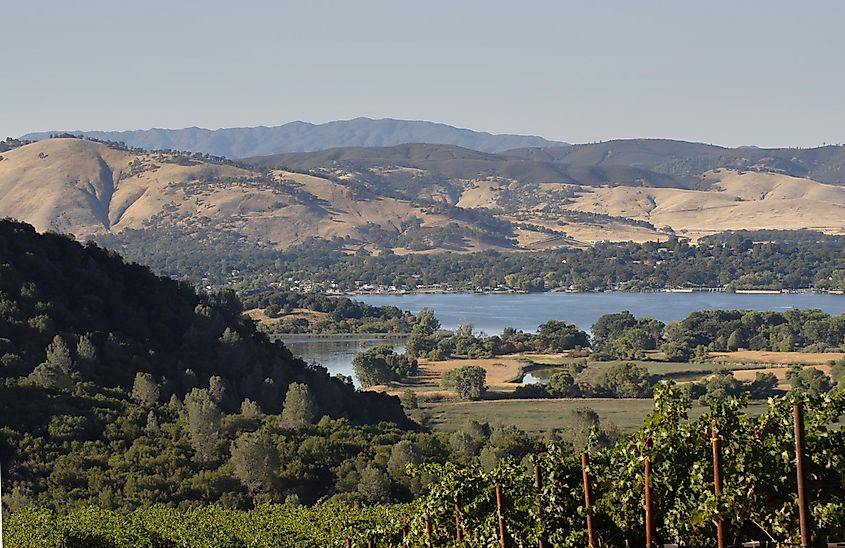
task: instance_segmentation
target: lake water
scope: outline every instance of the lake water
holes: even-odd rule
[[[397,352],[404,352],[404,338],[394,338],[388,339],[364,336],[357,337],[322,337],[318,338],[299,335],[292,335],[280,338],[294,355],[301,358],[310,363],[315,362],[324,366],[333,374],[341,374],[355,378],[352,363],[356,354],[381,344],[391,344]]]
[[[708,309],[743,309],[777,311],[792,309],[820,309],[831,314],[845,313],[845,296],[807,293],[791,294],[671,293],[543,293],[539,294],[422,294],[401,296],[389,295],[363,295],[354,298],[372,305],[392,305],[415,313],[426,307],[433,310],[444,328],[453,329],[463,323],[469,322],[479,331],[488,334],[498,334],[507,326],[527,331],[535,331],[538,325],[552,319],[567,321],[587,331],[604,314],[628,310],[638,317],[650,317],[665,322],[683,319],[693,311]],[[353,376],[352,360],[357,353],[379,344],[392,343],[399,352],[403,350],[401,343],[372,337],[348,338],[312,338],[295,335],[281,338],[293,352],[307,361],[320,363],[328,368],[330,372]]]
[[[665,322],[683,319],[693,311],[709,309],[741,309],[777,311],[792,309],[819,309],[832,314],[845,313],[845,296],[839,295],[807,293],[783,294],[741,294],[708,292],[686,293],[606,293],[470,294],[361,295],[354,298],[372,305],[392,305],[415,313],[425,307],[431,308],[445,329],[453,329],[465,322],[471,323],[476,330],[488,334],[498,334],[507,326],[526,331],[535,331],[538,325],[552,319],[573,323],[583,330],[589,330],[601,315],[627,310],[639,317],[649,317]]]

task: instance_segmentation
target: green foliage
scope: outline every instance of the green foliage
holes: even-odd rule
[[[292,383],[289,387],[282,410],[281,418],[284,425],[289,428],[302,428],[314,422],[317,417],[317,407],[315,399],[311,391],[307,385],[300,383]]]
[[[506,326],[500,336],[475,335],[471,324],[464,324],[453,332],[438,332],[431,329],[414,328],[406,345],[406,351],[416,356],[424,357],[431,360],[491,358],[495,356],[523,352],[557,353],[589,347],[590,339],[584,331],[578,329],[575,325],[556,320],[552,320],[539,325],[537,333],[528,333]]]
[[[845,339],[845,315],[833,316],[818,310],[790,310],[783,312],[764,312],[741,310],[705,310],[691,313],[687,318],[668,327],[665,334],[664,352],[669,344],[691,355],[695,348],[702,346],[707,351],[726,351],[744,348],[754,350],[787,351],[806,349],[813,351],[824,351],[830,349],[839,349]]]
[[[234,442],[231,449],[231,459],[235,474],[242,484],[254,495],[258,493],[268,493],[272,491],[277,480],[276,475],[279,465],[279,457],[277,449],[267,430],[256,432],[247,432],[240,435]]]
[[[356,355],[353,361],[354,374],[363,387],[385,384],[414,375],[418,367],[417,360],[406,354],[398,354],[393,351],[393,347],[389,345],[379,345]]]
[[[605,391],[614,394],[618,397],[629,398],[637,398],[648,397],[651,393],[653,382],[648,372],[645,368],[634,363],[618,363],[602,373],[601,377],[597,380],[596,387],[598,391]]]
[[[585,348],[590,346],[589,338],[585,332],[578,329],[575,325],[556,320],[551,320],[542,324],[538,327],[537,338],[541,340],[544,347],[542,351],[554,353],[579,348]]]
[[[461,398],[470,400],[479,399],[487,389],[486,382],[486,373],[485,369],[479,366],[472,365],[449,370],[444,373],[441,378],[441,387],[455,390]]]
[[[232,508],[248,508],[257,500],[281,500],[294,495],[309,504],[322,497],[343,494],[357,501],[353,484],[366,463],[405,435],[414,436],[397,397],[359,392],[350,384],[329,376],[325,369],[296,360],[282,344],[269,342],[242,313],[242,306],[232,291],[198,293],[186,283],[156,277],[143,267],[125,263],[118,255],[53,234],[39,235],[28,225],[5,220],[0,222],[0,456],[3,472],[4,502],[15,511],[31,503],[64,511],[89,506],[127,510],[159,504],[189,506],[216,503]],[[273,476],[248,477],[242,464],[274,446],[279,460],[267,457]],[[291,385],[295,394],[310,393],[312,404],[292,406],[311,411],[278,416]],[[407,500],[412,486],[405,480],[390,480],[390,500]],[[271,443],[246,444],[241,435],[266,429]],[[434,440],[422,454],[441,461],[446,456]],[[307,426],[289,429],[289,416],[308,417]],[[324,416],[325,427],[313,426],[312,421]]]
[[[219,452],[217,447],[220,440],[222,414],[216,402],[212,399],[209,390],[196,388],[187,395],[184,402],[191,444],[198,460],[204,463],[211,463]]]
[[[132,399],[145,407],[153,407],[159,402],[160,396],[160,387],[151,374],[147,373],[138,372],[135,377],[131,394]]]
[[[127,513],[89,507],[75,509],[61,516],[46,509],[26,509],[15,513],[9,521],[6,539],[9,546],[21,548],[56,548],[73,547],[122,548],[126,547],[153,548],[168,546],[186,546],[274,548],[281,546],[294,546],[306,548],[342,547],[347,537],[358,547],[371,539],[382,545],[399,545],[403,518],[415,510],[407,505],[379,505],[367,506],[338,502],[327,502],[308,507],[292,504],[262,505],[248,512],[218,507],[183,509],[155,506]]]
[[[593,517],[600,546],[640,545],[644,544],[643,459],[649,457],[652,466],[651,482],[658,543],[674,543],[703,548],[715,545],[715,520],[725,519],[733,543],[757,539],[782,544],[796,543],[798,530],[792,420],[793,398],[774,399],[768,411],[757,418],[745,414],[746,399],[730,398],[712,401],[709,411],[693,422],[688,417],[690,402],[679,389],[663,384],[655,390],[655,409],[639,432],[602,450],[593,450],[588,470],[594,493]],[[512,544],[519,546],[535,545],[541,534],[551,546],[586,546],[581,470],[564,444],[550,443],[544,453],[535,457],[543,472],[543,517],[536,514],[537,494],[531,487],[531,471],[507,458],[488,474],[477,468],[448,464],[420,468],[439,479],[422,503],[433,519],[436,542],[448,543],[454,524],[454,499],[458,497],[467,545],[496,545],[496,508],[493,493],[496,485],[504,486],[506,528]],[[806,431],[807,477],[817,543],[831,542],[845,534],[845,480],[840,472],[845,464],[845,431],[836,422],[845,412],[845,391],[822,399],[804,399]],[[714,495],[710,437],[715,431],[720,439],[725,479],[721,495]],[[421,524],[413,521],[414,547],[426,541]],[[589,423],[589,411],[583,414]]]
[[[830,391],[833,387],[833,383],[830,378],[820,370],[814,367],[809,367],[793,366],[787,372],[786,379],[794,391],[808,394],[812,396],[817,396],[822,395]]]
[[[624,243],[614,242],[599,243],[587,249],[565,249],[527,253],[489,251],[461,254],[451,253],[365,256],[345,252],[353,242],[337,239],[332,241],[315,239],[280,253],[262,246],[245,246],[236,235],[225,231],[201,230],[199,238],[186,236],[181,230],[158,227],[154,229],[124,230],[119,235],[98,235],[98,241],[109,248],[119,249],[132,259],[152,266],[158,272],[186,276],[198,282],[205,278],[220,286],[233,281],[243,283],[242,277],[266,282],[289,278],[345,291],[358,291],[362,283],[408,289],[442,283],[456,290],[480,290],[501,285],[530,292],[556,289],[599,290],[635,290],[687,287],[721,287],[801,289],[813,286],[822,289],[840,289],[844,266],[842,256],[845,238],[807,232],[808,237],[796,237],[801,232],[758,233],[727,233],[703,239],[695,246],[674,237],[667,242]],[[447,245],[460,245],[461,234],[451,234],[442,241]]]
[[[503,487],[505,529],[512,546],[534,546],[541,537],[551,546],[578,547],[586,545],[581,468],[568,443],[525,444],[517,431],[475,423],[452,435],[454,445],[466,445],[462,440],[477,440],[465,452],[467,460],[436,464],[424,447],[409,437],[384,447],[380,457],[362,459],[348,491],[358,501],[374,501],[365,506],[337,498],[308,507],[292,503],[259,506],[248,512],[211,506],[176,509],[156,505],[128,513],[85,507],[64,509],[61,515],[44,508],[17,509],[7,522],[7,542],[14,546],[245,546],[342,546],[347,537],[359,545],[371,539],[378,545],[399,545],[404,521],[408,517],[408,546],[453,545],[456,501],[466,546],[495,546],[498,542],[495,487]],[[688,418],[691,403],[680,390],[667,383],[655,388],[655,409],[639,432],[602,448],[596,445],[595,415],[588,409],[579,410],[575,417],[580,423],[572,440],[586,440],[591,455],[587,471],[593,488],[592,516],[600,546],[643,545],[643,459],[648,456],[652,467],[651,483],[658,542],[705,548],[714,545],[716,520],[725,520],[733,544],[754,539],[792,545],[799,539],[791,404],[801,401],[805,411],[807,484],[816,545],[837,540],[845,533],[845,431],[837,421],[845,414],[845,392],[837,391],[817,399],[806,395],[772,400],[768,411],[757,417],[746,414],[744,397],[711,401],[709,410],[695,421]],[[397,482],[426,482],[429,488],[412,504],[384,504]],[[722,493],[714,496],[710,438],[716,432],[721,444],[724,483]],[[283,442],[325,455],[324,447],[306,439]],[[538,497],[529,463],[539,464],[544,482]],[[423,516],[430,514],[434,531],[431,538],[426,535]],[[264,433],[239,439],[259,440]],[[336,439],[349,439],[338,429]],[[542,516],[537,511],[538,498],[542,501]]]
[[[831,370],[831,376],[833,380],[837,383],[837,386],[841,387],[845,386],[845,359],[842,359],[834,361],[830,364]]]
[[[637,359],[643,356],[644,351],[653,350],[659,346],[663,340],[663,333],[665,325],[661,322],[648,318],[636,319],[628,310],[618,313],[605,315],[599,318],[592,327],[593,341],[593,347],[596,352],[622,359]]]
[[[3,219],[0,223],[0,335],[0,379],[29,378],[30,383],[44,390],[70,392],[88,384],[132,393],[138,372],[147,374],[160,384],[160,397],[168,401],[174,393],[181,400],[195,387],[211,388],[214,382],[216,403],[225,412],[233,412],[244,398],[261,403],[268,412],[278,408],[291,381],[321,387],[317,402],[319,413],[365,423],[387,420],[408,424],[398,401],[387,396],[358,394],[349,384],[329,377],[324,369],[311,367],[296,358],[280,343],[270,343],[242,313],[242,306],[231,289],[198,294],[189,284],[155,276],[147,268],[125,262],[119,255],[90,244],[83,246],[69,238],[53,234],[38,235],[31,226]],[[145,399],[149,405],[151,393],[147,389]],[[42,409],[39,414],[50,414],[50,409]]]
[[[415,391],[410,389],[406,389],[400,396],[400,400],[403,406],[406,410],[415,409],[419,408],[419,403],[418,398]]]

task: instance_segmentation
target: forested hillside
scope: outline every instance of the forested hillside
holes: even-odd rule
[[[330,377],[323,368],[295,359],[281,343],[270,343],[241,312],[241,305],[232,292],[201,294],[185,283],[157,277],[144,267],[126,263],[116,254],[54,234],[38,235],[29,225],[0,220],[0,448],[5,490],[18,505],[31,501],[60,505],[97,502],[109,507],[130,506],[157,501],[216,500],[247,495],[230,460],[242,450],[268,447],[262,434],[254,434],[262,425],[288,432],[292,451],[308,436],[326,437],[335,430],[346,430],[344,448],[328,460],[334,467],[370,445],[368,437],[392,431],[396,437],[413,424],[405,416],[397,397],[357,391],[348,380]],[[304,472],[302,462],[288,484],[272,482],[274,493],[297,493],[313,498],[334,488],[334,474]],[[358,427],[388,421],[394,425]],[[281,474],[275,463],[271,473]]]

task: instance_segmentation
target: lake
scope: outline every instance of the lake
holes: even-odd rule
[[[471,323],[476,330],[488,334],[498,334],[507,326],[526,331],[535,331],[538,325],[552,319],[566,321],[588,331],[601,315],[627,310],[639,317],[649,317],[665,322],[683,319],[695,310],[716,309],[742,309],[776,311],[792,309],[819,309],[832,314],[845,313],[845,296],[815,293],[773,294],[743,294],[708,292],[684,293],[638,293],[606,292],[602,293],[469,294],[362,295],[354,298],[368,304],[380,306],[392,305],[415,313],[425,307],[431,308],[445,329],[453,329],[463,323]]]
[[[526,331],[534,331],[539,324],[554,319],[576,324],[580,329],[589,330],[598,318],[605,314],[628,310],[638,317],[646,316],[665,322],[683,319],[693,311],[708,309],[743,309],[777,311],[792,309],[819,309],[832,314],[845,313],[845,296],[813,293],[783,294],[753,294],[703,293],[548,293],[526,294],[420,294],[399,296],[395,295],[362,295],[354,298],[372,305],[392,305],[415,313],[426,307],[433,310],[444,328],[453,329],[463,323],[471,323],[476,330],[488,334],[499,334],[506,325]],[[375,337],[331,337],[312,338],[300,335],[281,338],[293,352],[307,361],[320,363],[328,368],[330,372],[353,376],[351,361],[357,353],[379,344],[392,343]],[[394,341],[397,351],[402,351],[401,341]]]
[[[307,362],[316,362],[324,366],[333,374],[340,374],[355,378],[351,362],[357,354],[380,344],[391,344],[397,352],[404,352],[404,338],[393,337],[388,339],[363,335],[350,337],[333,337],[329,336],[311,337],[304,335],[292,335],[281,337],[281,339],[294,355],[303,359]]]

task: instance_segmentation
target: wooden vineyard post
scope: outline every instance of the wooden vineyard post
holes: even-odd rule
[[[461,543],[462,539],[461,521],[460,514],[460,507],[459,496],[456,495],[454,502],[455,520],[455,537],[457,543]]]
[[[803,409],[801,404],[794,404],[793,409],[794,435],[795,445],[797,485],[799,512],[801,547],[805,548],[809,547],[811,542],[809,505],[806,497],[805,478],[804,429]]]
[[[581,456],[583,487],[586,515],[586,520],[588,539],[588,548],[595,548],[595,542],[592,516],[590,512],[592,504],[592,496],[588,473],[589,459],[588,453],[584,452]]]
[[[541,468],[539,464],[535,464],[534,469],[534,478],[535,488],[537,495],[537,515],[542,527],[543,506],[542,493],[542,479]],[[545,544],[544,540],[545,534],[541,532],[538,542],[538,548],[545,548]]]
[[[507,544],[506,539],[506,534],[504,514],[504,505],[502,489],[501,485],[497,485],[495,489],[498,516],[499,539],[501,548],[506,548]]]
[[[402,539],[403,545],[402,543],[403,548],[408,548],[407,540],[409,529],[408,525],[410,520],[406,514],[403,521],[404,521],[402,529]]]
[[[718,496],[722,489],[722,478],[721,471],[722,465],[721,458],[720,439],[717,431],[713,430],[711,436],[714,482],[714,493]],[[726,548],[725,530],[725,526],[724,522],[721,518],[717,523],[717,548]]]
[[[374,548],[374,542],[372,539],[368,539],[367,544],[367,548]]]
[[[651,464],[649,455],[645,455],[644,460],[644,495],[645,513],[646,543],[647,547],[652,548],[655,544],[655,539],[653,517],[652,497],[651,486]],[[650,449],[652,445],[650,437],[645,443],[646,449]]]
[[[426,511],[425,521],[426,544],[428,548],[432,548],[432,526],[430,513]]]
[[[352,546],[351,539],[347,538],[346,541],[346,548],[351,548]]]

